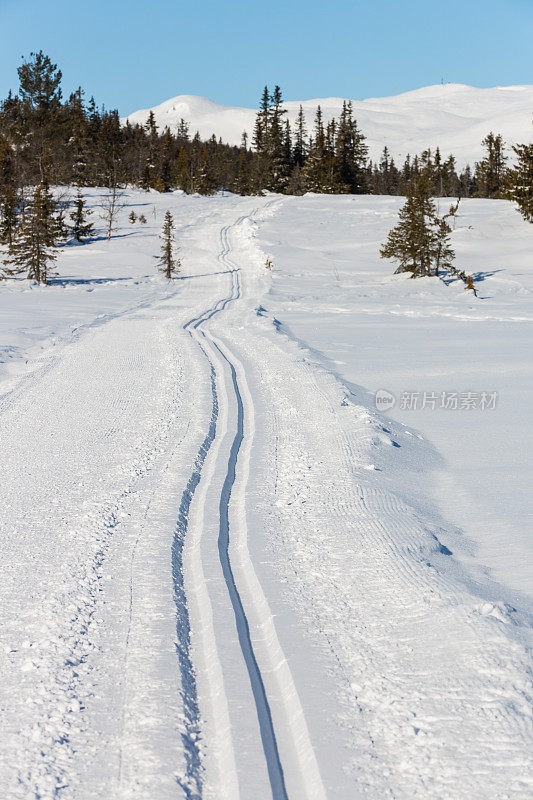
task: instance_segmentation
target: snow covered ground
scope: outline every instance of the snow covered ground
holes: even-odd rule
[[[454,154],[460,165],[473,164],[482,157],[482,141],[489,132],[501,133],[508,144],[531,140],[531,110],[533,103],[533,85],[483,88],[451,83],[425,87],[391,97],[353,100],[354,115],[367,139],[371,159],[380,159],[385,144],[396,160],[403,159],[408,154],[418,154],[429,147],[433,149],[439,146],[443,155]],[[191,135],[198,131],[205,140],[214,134],[230,144],[240,144],[243,131],[247,132],[251,142],[256,114],[256,109],[223,106],[203,97],[187,95],[179,95],[151,108],[137,111],[126,117],[132,123],[144,124],[151,109],[160,130],[168,127],[174,132],[182,119],[189,123]],[[291,124],[295,122],[301,104],[303,108],[309,132],[313,130],[316,109],[320,104],[325,122],[339,117],[344,99],[339,97],[284,102]]]
[[[285,324],[285,330],[326,356],[325,364],[347,382],[361,385],[372,394],[383,388],[395,394],[395,406],[386,412],[399,421],[412,425],[434,445],[439,454],[423,493],[431,490],[449,524],[456,523],[476,546],[474,560],[491,568],[493,577],[518,591],[533,592],[533,508],[530,488],[533,484],[533,431],[531,424],[533,317],[533,227],[524,222],[507,201],[463,200],[451,240],[460,266],[476,277],[477,299],[459,283],[448,286],[429,278],[414,282],[405,276],[393,276],[394,264],[379,258],[378,247],[394,224],[402,199],[379,197],[326,198],[309,196],[284,202],[283,211],[261,228],[261,244],[275,262],[268,304],[270,311]],[[448,207],[449,200],[440,200],[442,211]]]
[[[453,240],[460,264],[478,277],[478,299],[457,286],[397,277],[376,253],[402,201],[386,197],[207,198],[129,191],[126,201],[149,219],[147,226],[129,224],[125,208],[116,238],[62,248],[57,282],[42,288],[11,280],[0,285],[0,452],[2,456],[0,606],[2,610],[0,784],[7,798],[144,798],[148,800],[282,798],[524,798],[532,796],[531,632],[533,612],[530,528],[531,436],[529,421],[533,231],[505,201],[463,201]],[[158,231],[167,207],[175,213],[183,263],[181,279],[168,284],[153,274]],[[498,393],[496,408],[440,409],[440,393],[457,392],[481,404],[481,393]],[[426,408],[402,409],[401,395],[427,392]],[[385,389],[398,399],[393,408],[376,410],[374,391]]]

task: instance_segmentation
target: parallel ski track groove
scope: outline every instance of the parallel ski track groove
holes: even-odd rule
[[[248,673],[255,703],[273,800],[288,800],[288,796],[269,704],[262,676],[253,648],[248,621],[236,583],[229,555],[229,503],[235,478],[237,458],[244,436],[244,407],[235,368],[230,360],[200,326],[225,309],[228,304],[241,296],[239,270],[228,258],[230,251],[228,235],[231,227],[235,227],[254,214],[255,210],[249,215],[240,216],[233,224],[221,228],[220,235],[222,248],[217,259],[230,270],[232,279],[230,296],[217,301],[211,308],[186,323],[183,327],[198,344],[210,366],[212,401],[212,412],[209,429],[195,460],[195,467],[181,499],[179,517],[172,545],[172,563],[175,601],[177,609],[177,649],[182,679],[186,732],[182,735],[185,749],[187,780],[180,783],[189,800],[201,800],[203,793],[201,754],[198,741],[200,718],[196,680],[191,655],[191,626],[184,586],[183,551],[188,525],[188,515],[193,496],[201,478],[202,467],[215,437],[218,414],[218,398],[216,388],[216,370],[208,351],[193,333],[201,334],[229,365],[237,407],[237,430],[231,446],[226,474],[221,493],[219,507],[220,519],[218,548],[221,565],[234,613],[239,642]]]

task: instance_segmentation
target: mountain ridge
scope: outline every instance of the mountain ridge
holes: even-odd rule
[[[390,96],[351,101],[359,127],[367,138],[370,158],[377,160],[386,145],[395,159],[403,159],[409,153],[413,155],[427,148],[439,146],[444,157],[453,152],[460,166],[478,160],[482,154],[482,139],[491,131],[502,134],[507,144],[532,139],[533,85],[500,86],[483,89],[462,84],[436,84]],[[182,118],[188,123],[191,136],[197,131],[204,140],[213,135],[230,144],[240,144],[243,131],[247,132],[250,141],[257,109],[222,105],[202,96],[192,95],[178,95],[150,108],[141,109],[123,118],[122,122],[145,124],[151,109],[159,128],[175,130]],[[311,133],[317,105],[321,106],[325,122],[339,115],[343,102],[350,98],[331,97],[286,101],[283,105],[292,124],[302,104],[308,129]]]

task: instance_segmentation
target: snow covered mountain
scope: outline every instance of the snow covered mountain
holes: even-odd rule
[[[440,146],[442,154],[454,153],[460,164],[477,161],[482,153],[481,141],[489,131],[500,132],[508,143],[530,140],[533,133],[533,85],[498,87],[482,89],[460,84],[445,84],[430,86],[390,97],[352,101],[359,126],[367,137],[372,159],[378,158],[385,144],[396,158],[420,152],[426,148]],[[220,105],[206,98],[189,95],[179,95],[157,106],[137,111],[125,118],[132,123],[144,123],[151,109],[160,128],[168,127],[173,131],[182,118],[189,124],[191,133],[198,131],[204,139],[214,134],[230,144],[239,144],[243,130],[252,133],[256,110],[252,109]],[[332,97],[284,103],[291,123],[295,118],[301,103],[311,131],[316,108],[320,104],[326,121],[339,114],[344,99]]]

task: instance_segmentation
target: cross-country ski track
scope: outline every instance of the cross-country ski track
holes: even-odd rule
[[[222,342],[204,329],[205,323],[225,310],[228,303],[238,301],[241,296],[240,269],[231,259],[231,228],[241,225],[247,217],[241,217],[233,225],[222,228],[219,260],[231,279],[229,296],[217,301],[214,306],[185,325],[208,360],[211,373],[213,406],[210,430],[200,449],[197,463],[202,465],[214,441],[220,458],[218,441],[228,439],[229,451],[224,454],[224,464],[228,466],[222,485],[214,490],[220,494],[217,548],[228,597],[235,619],[235,632],[248,676],[258,725],[251,725],[241,746],[262,748],[273,800],[288,800],[287,785],[291,788],[291,798],[324,798],[325,794],[292,677],[277,638],[268,604],[255,575],[247,549],[245,494],[254,421],[253,404],[242,365]],[[265,795],[268,790],[264,781],[264,769],[251,770],[248,760],[240,769],[246,796]],[[218,765],[219,797],[224,783],[228,784],[228,798],[239,796],[239,775],[229,780],[235,761],[233,753]],[[280,754],[276,729],[283,731],[284,752]],[[212,475],[205,478],[200,470],[197,480],[213,481]],[[212,538],[205,548],[211,551],[215,544]],[[222,732],[227,718],[215,728]],[[200,494],[204,503],[209,488]],[[220,646],[227,649],[229,644],[225,640]],[[245,597],[248,613],[245,609],[241,594]],[[235,730],[239,712],[235,710]],[[232,412],[235,417],[231,423],[228,418]],[[267,681],[263,676],[263,671],[269,675]],[[241,582],[235,579],[240,572]],[[252,616],[253,630],[248,615]]]
[[[0,500],[0,562],[5,566],[0,596],[5,613],[0,668],[5,680],[1,692],[0,796],[12,800],[240,800],[525,800],[533,791],[530,637],[532,609],[498,585],[472,577],[454,555],[449,528],[424,494],[424,481],[439,457],[414,429],[376,412],[363,389],[348,383],[276,313],[261,230],[291,212],[290,198],[187,198],[150,195],[156,233],[162,212],[174,202],[184,268],[177,281],[135,283],[128,302],[61,332],[0,399],[0,447],[4,470]],[[146,193],[134,196],[142,209]]]

